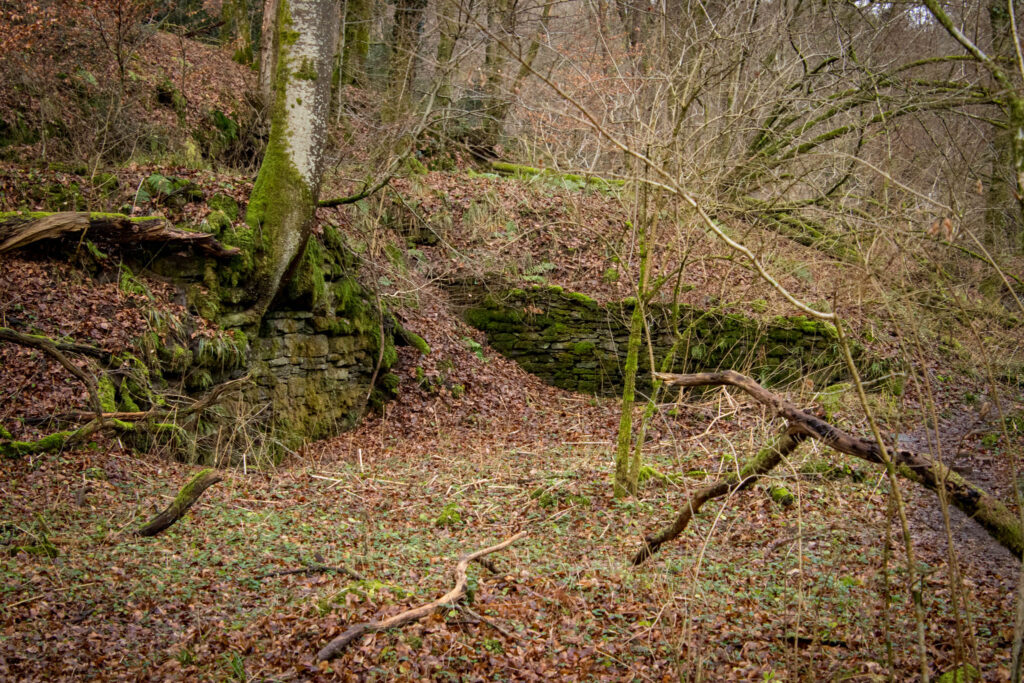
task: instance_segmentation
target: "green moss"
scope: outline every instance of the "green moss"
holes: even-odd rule
[[[116,389],[111,379],[107,376],[101,376],[97,381],[97,391],[103,412],[117,412],[116,393]]]
[[[620,277],[620,273],[617,267],[612,266],[605,270],[602,276],[602,280],[609,283],[613,283],[618,281]]]
[[[937,683],[972,683],[983,680],[978,671],[971,664],[964,664],[942,674],[937,680]]]
[[[564,297],[576,302],[595,309],[599,307],[598,301],[584,294],[577,292],[564,292]]]
[[[404,335],[410,345],[419,350],[421,354],[428,355],[431,353],[431,349],[428,343],[420,336],[407,330],[404,330]]]
[[[73,436],[79,432],[76,431],[62,431],[48,435],[37,441],[32,442],[20,441],[12,441],[0,442],[0,457],[8,459],[21,457],[27,455],[59,450]]]
[[[134,401],[128,380],[128,378],[123,378],[121,383],[119,392],[120,398],[120,407],[127,412],[138,412],[141,410],[138,404]]]
[[[665,474],[649,464],[642,464],[638,470],[637,475],[637,484],[642,485],[650,481],[656,481],[665,484],[672,484],[679,483],[680,479],[678,475]]]
[[[787,506],[791,505],[796,501],[796,497],[786,488],[783,486],[771,486],[767,489],[771,499],[776,503],[783,506]]]
[[[119,288],[125,294],[145,296],[148,299],[152,300],[152,295],[148,287],[143,282],[136,278],[129,267],[121,263],[120,269]]]
[[[303,59],[302,63],[299,66],[293,73],[294,78],[302,80],[317,81],[317,74],[313,60],[307,57]]]
[[[219,236],[232,227],[232,220],[224,211],[216,210],[210,213],[205,220],[205,224],[211,234]]]
[[[573,345],[572,350],[574,354],[581,356],[592,354],[596,348],[595,344],[592,342],[579,342]]]
[[[12,434],[2,425],[0,425],[0,439],[4,439],[8,440],[13,439]]]
[[[119,189],[119,182],[117,176],[111,173],[103,172],[99,172],[94,175],[91,180],[93,186],[99,190],[102,194],[111,194],[115,192]]]
[[[289,282],[287,288],[289,297],[294,300],[302,302],[314,310],[323,305],[327,300],[327,285],[324,268],[326,260],[324,248],[316,238],[311,238],[306,245],[304,253],[296,272]]]
[[[404,163],[407,171],[412,175],[424,175],[428,173],[426,166],[416,158],[411,155],[406,158]]]
[[[393,340],[390,336],[386,336],[384,340],[384,348],[381,365],[385,368],[391,368],[397,361],[397,351],[393,342]]]

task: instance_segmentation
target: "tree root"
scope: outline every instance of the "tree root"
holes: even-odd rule
[[[358,623],[352,626],[321,649],[317,656],[318,661],[327,661],[339,655],[345,648],[364,634],[401,626],[418,620],[428,615],[438,607],[452,603],[459,599],[466,591],[467,577],[466,573],[469,563],[483,556],[503,549],[525,536],[526,532],[522,531],[500,543],[464,556],[459,561],[454,570],[456,584],[449,592],[429,603],[403,612],[397,615],[378,621]]]
[[[892,461],[901,476],[935,491],[944,489],[948,500],[955,506],[982,526],[995,540],[1008,549],[1019,559],[1024,555],[1024,535],[1017,517],[1000,501],[928,454],[901,449],[888,449]],[[752,379],[734,371],[687,374],[654,373],[656,377],[669,385],[687,387],[717,385],[731,385],[741,389],[788,421],[790,426],[787,433],[798,434],[818,440],[838,451],[875,464],[884,464],[884,455],[875,441],[855,437],[814,416],[799,409],[767,390]]]
[[[136,532],[138,535],[148,537],[154,536],[162,532],[178,521],[197,500],[207,488],[221,481],[222,477],[214,469],[204,469],[197,473],[179,492],[170,505],[147,524]]]

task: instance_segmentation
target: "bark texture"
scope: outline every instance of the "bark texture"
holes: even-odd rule
[[[265,0],[263,7],[262,27],[260,41],[259,90],[263,106],[268,108],[273,104],[278,44],[277,46],[276,18],[279,0]]]
[[[303,253],[310,234],[323,171],[323,152],[326,142],[333,58],[338,31],[338,6],[330,0],[278,0],[276,27],[278,50],[270,138],[247,209],[246,222],[257,236],[254,281],[255,302],[249,310],[226,318],[223,322],[229,327],[258,323]]]
[[[0,214],[0,254],[27,246],[40,240],[57,238],[70,234],[87,235],[89,239],[105,241],[120,244],[156,244],[165,243],[193,247],[217,257],[227,257],[240,253],[237,248],[227,247],[219,242],[210,234],[180,230],[161,217],[134,218],[120,214],[73,212],[47,213],[32,212],[28,213]]]
[[[890,447],[888,451],[899,475],[935,491],[945,490],[947,500],[982,526],[993,538],[1020,558],[1024,555],[1024,537],[1018,517],[1003,503],[928,454]],[[885,464],[882,451],[876,442],[851,435],[816,417],[797,408],[766,389],[752,379],[734,371],[682,374],[656,373],[657,377],[669,385],[689,387],[715,385],[731,385],[741,389],[788,421],[793,431],[818,440],[838,451],[875,464]]]
[[[385,105],[393,112],[403,112],[410,103],[416,67],[416,58],[419,48],[422,32],[422,18],[427,6],[427,0],[398,0],[395,4],[395,12],[392,36],[392,46],[388,80],[388,100]]]

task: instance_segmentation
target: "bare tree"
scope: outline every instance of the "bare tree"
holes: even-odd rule
[[[330,105],[330,85],[335,42],[338,34],[337,3],[332,0],[291,0],[278,4],[276,20],[278,52],[270,138],[248,206],[246,221],[252,231],[254,252],[253,295],[254,302],[248,310],[226,317],[225,324],[235,326],[258,323],[282,285],[289,277],[303,253],[310,234],[323,171],[323,158]]]

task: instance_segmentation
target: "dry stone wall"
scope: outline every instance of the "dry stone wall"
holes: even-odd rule
[[[486,333],[490,346],[550,384],[569,390],[608,396],[621,394],[630,320],[635,303],[630,300],[605,306],[586,296],[557,287],[537,286],[527,289],[509,289],[500,294],[489,293],[481,286],[458,284],[456,298],[465,304],[463,314],[468,323]],[[846,374],[834,327],[826,323],[799,316],[760,321],[739,315],[680,305],[678,313],[678,338],[671,323],[673,310],[664,304],[649,305],[648,321],[657,369],[678,339],[672,372],[689,372],[729,368],[748,373],[764,383],[779,384],[809,375],[819,385],[840,379]],[[871,358],[859,347],[854,355],[866,374],[873,377],[888,374],[890,365],[884,360]],[[638,386],[649,387],[650,364],[646,346],[641,351]]]
[[[308,311],[275,311],[266,315],[259,336],[252,340],[249,370],[255,380],[245,399],[252,407],[266,407],[273,421],[286,428],[287,433],[300,434],[311,440],[331,436],[355,425],[366,406],[376,358],[377,340],[370,335],[353,331],[340,332]]]

